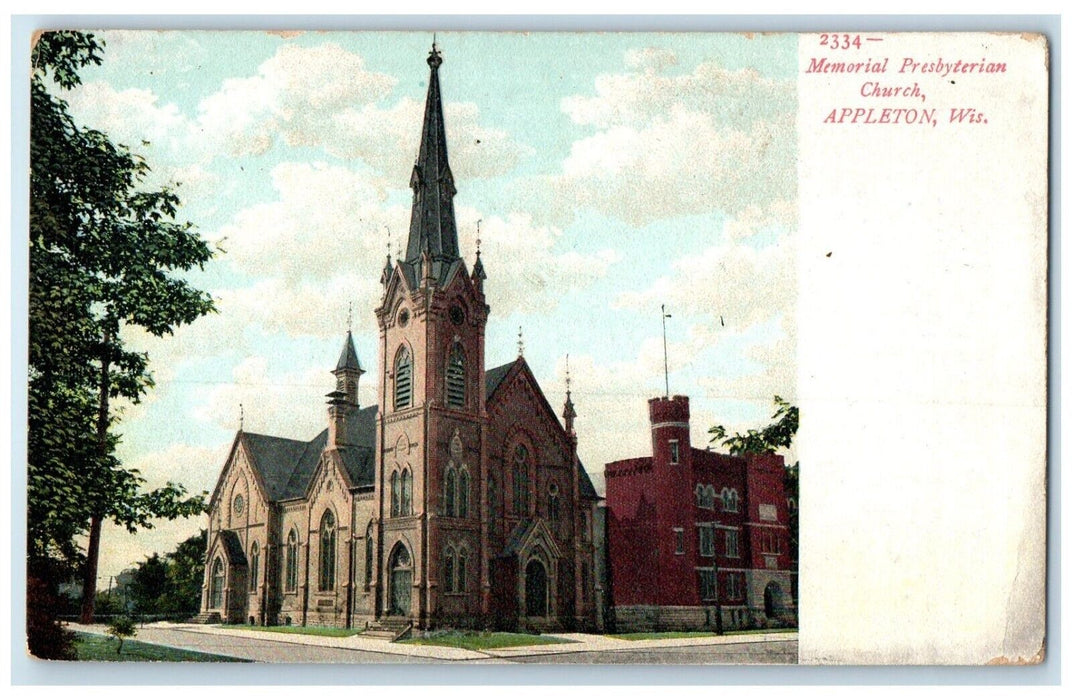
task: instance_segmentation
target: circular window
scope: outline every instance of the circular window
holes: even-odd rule
[[[400,327],[404,327],[408,324],[410,317],[409,311],[406,309],[402,309],[398,316],[398,324]]]
[[[461,325],[465,319],[465,314],[463,310],[460,306],[456,305],[451,307],[449,313],[451,321],[455,325]]]
[[[244,510],[244,497],[240,494],[235,497],[234,502],[234,511],[236,515],[241,515]]]

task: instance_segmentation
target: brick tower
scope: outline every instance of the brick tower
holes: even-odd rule
[[[482,289],[483,267],[478,258],[471,275],[460,256],[453,204],[456,189],[449,164],[438,73],[443,58],[434,44],[427,60],[430,73],[419,153],[410,180],[413,196],[410,230],[404,255],[384,269],[382,303],[376,311],[380,331],[381,369],[377,474],[377,617],[410,619],[423,628],[449,604],[478,615],[482,607],[478,586],[458,587],[457,576],[475,577],[484,558],[482,528],[485,429],[484,362],[485,327],[489,310]],[[444,565],[443,551],[451,552],[450,565]]]

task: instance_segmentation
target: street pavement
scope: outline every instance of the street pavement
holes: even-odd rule
[[[402,663],[433,664],[437,663],[642,664],[795,664],[797,660],[797,634],[783,632],[739,635],[628,641],[597,635],[574,633],[556,633],[555,637],[569,639],[568,643],[476,651],[447,647],[392,643],[386,640],[355,635],[348,637],[325,637],[193,624],[151,623],[138,628],[136,639],[150,643],[262,662],[305,663]],[[104,625],[81,625],[71,623],[70,630],[106,635]]]

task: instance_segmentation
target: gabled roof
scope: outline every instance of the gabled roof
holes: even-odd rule
[[[253,433],[240,433],[239,438],[247,448],[253,467],[264,484],[269,500],[273,502],[304,497],[327,444],[328,432],[326,428],[310,441],[303,441]],[[346,444],[338,448],[342,464],[353,488],[365,488],[373,486],[375,477],[376,422],[378,407],[374,405],[350,412],[346,423],[347,427]],[[490,401],[512,370],[528,372],[530,381],[540,389],[522,357],[512,362],[485,371],[486,400]],[[583,498],[594,499],[598,497],[590,478],[581,464],[580,492]],[[557,419],[547,404],[547,409],[557,423]]]
[[[243,435],[254,465],[265,483],[270,501],[276,501],[303,497],[327,443],[326,429],[310,441],[306,442],[271,436],[248,433]],[[347,422],[347,445],[339,449],[343,464],[353,485],[358,488],[372,485],[374,478],[373,457],[375,446],[377,406],[370,406],[350,413]]]
[[[222,530],[217,533],[224,547],[226,557],[230,565],[237,565],[244,566],[248,564],[240,540],[235,532],[231,530]]]
[[[493,368],[485,370],[485,400],[489,400],[493,395],[499,386],[516,363],[516,359],[515,361]]]
[[[558,421],[558,417],[551,407],[534,375],[529,368],[523,357],[519,357],[512,362],[485,371],[486,404],[490,404],[496,392],[516,367],[518,373],[525,372],[528,376],[530,383],[536,388],[536,392],[553,422],[565,433],[565,430]],[[585,468],[578,458],[580,469],[580,495],[584,498],[595,500],[599,497]]]
[[[522,552],[532,541],[539,539],[544,547],[548,550],[548,554],[553,557],[559,557],[561,554],[553,537],[543,522],[539,519],[527,518],[520,521],[508,537],[501,552],[499,557],[513,556]]]

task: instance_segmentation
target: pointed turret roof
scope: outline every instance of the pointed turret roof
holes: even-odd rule
[[[355,370],[360,373],[365,373],[360,364],[356,351],[351,332],[348,330],[345,342],[336,367],[336,371],[345,370]]]
[[[409,236],[403,262],[407,266],[419,266],[426,249],[432,261],[432,275],[442,281],[460,257],[453,202],[456,191],[448,160],[446,138],[438,71],[443,60],[434,42],[427,61],[430,68],[430,75],[419,151],[410,182],[414,195]]]

